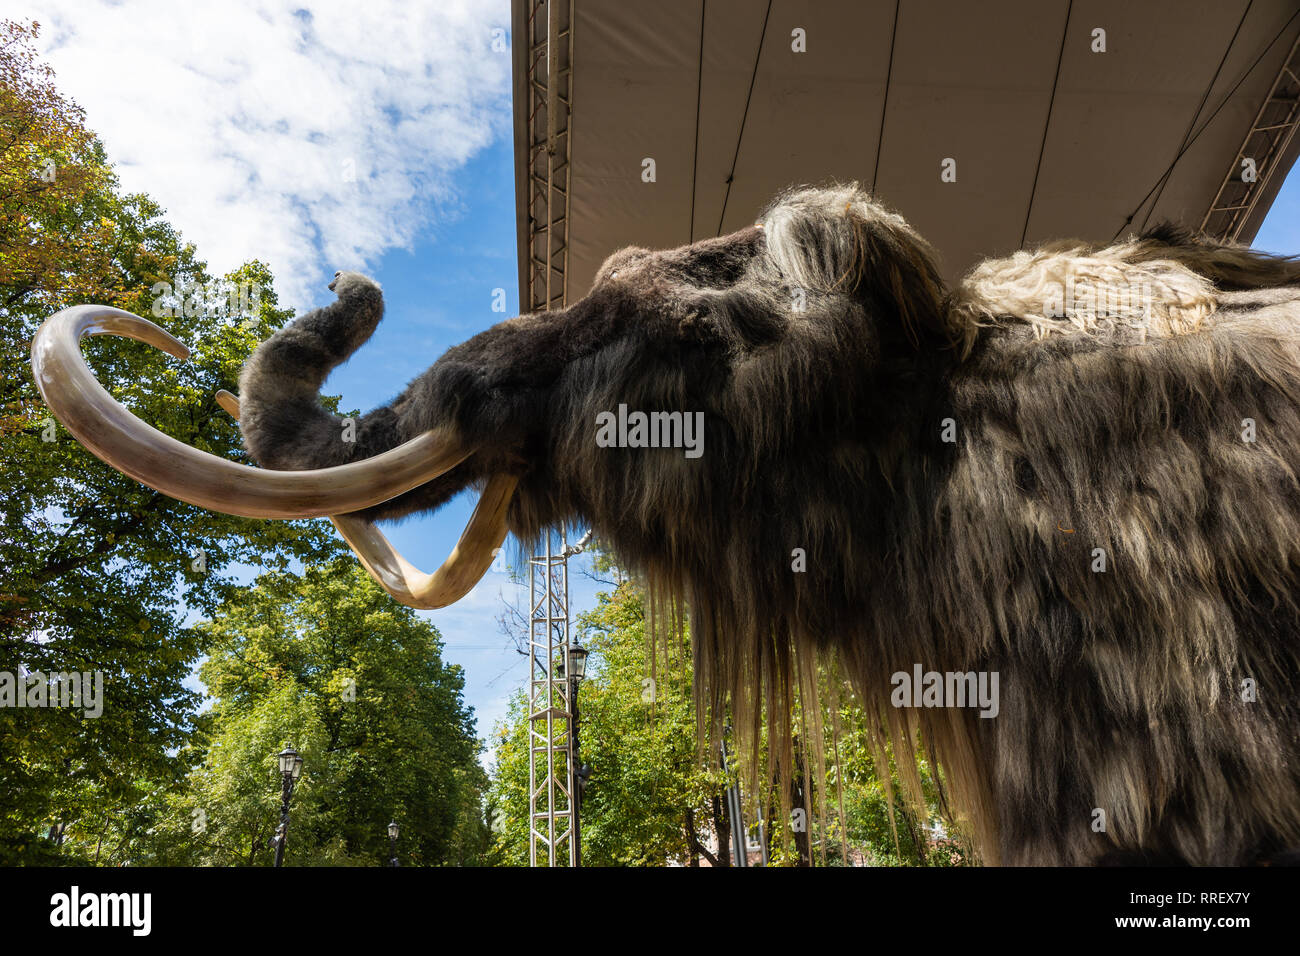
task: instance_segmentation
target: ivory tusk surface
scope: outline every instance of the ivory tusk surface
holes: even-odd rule
[[[431,431],[374,458],[329,468],[303,471],[280,471],[254,468],[199,451],[160,432],[136,418],[101,386],[87,365],[79,344],[83,335],[113,334],[147,342],[179,358],[188,358],[188,349],[161,328],[135,314],[104,306],[83,305],[59,311],[42,325],[32,342],[32,365],[36,382],[50,410],[87,449],[128,476],[170,496],[212,510],[248,517],[290,519],[326,516],[364,509],[402,494],[453,468],[474,451],[455,445],[449,432]]]
[[[443,564],[432,574],[425,574],[407,562],[373,523],[350,515],[333,516],[331,520],[374,579],[399,602],[414,608],[435,609],[455,603],[474,587],[487,571],[507,534],[506,513],[518,480],[514,476],[494,475],[489,481],[459,541]]]
[[[331,521],[372,577],[398,602],[417,609],[435,609],[450,605],[468,593],[487,571],[507,534],[506,515],[518,478],[496,474],[491,478],[457,544],[443,564],[432,574],[425,574],[409,563],[372,522],[352,515],[331,515]],[[239,400],[228,391],[222,390],[216,394],[217,403],[238,421]]]

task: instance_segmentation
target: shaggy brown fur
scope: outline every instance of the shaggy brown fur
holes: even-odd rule
[[[1296,601],[1300,535],[1300,264],[1164,228],[1108,248],[1074,243],[984,264],[949,295],[924,240],[858,189],[849,186],[790,191],[764,213],[761,225],[671,251],[625,250],[608,259],[589,295],[566,310],[512,318],[450,350],[391,404],[362,418],[354,445],[314,398],[325,374],[369,336],[383,309],[377,286],[352,273],[340,276],[337,303],[305,316],[261,346],[241,381],[245,439],[264,466],[301,470],[371,456],[444,422],[484,449],[447,475],[369,512],[384,519],[429,509],[498,470],[520,475],[510,526],[526,542],[559,523],[588,523],[652,588],[689,606],[701,694],[715,734],[725,711],[752,741],[766,709],[779,774],[789,773],[794,697],[814,698],[818,661],[835,662],[901,756],[914,752],[918,733],[932,749],[988,863],[1055,864],[1114,862],[1255,863],[1300,845],[1300,609]],[[985,720],[972,709],[891,707],[891,674],[924,670],[1000,673],[1000,714]],[[597,415],[618,409],[704,412],[705,451],[597,447]],[[1056,303],[1066,282],[1101,289],[1149,288],[1139,307]],[[806,571],[791,570],[794,548],[806,552]]]

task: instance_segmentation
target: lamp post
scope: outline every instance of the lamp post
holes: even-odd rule
[[[300,777],[304,758],[291,746],[287,745],[278,756],[279,766],[282,777],[282,789],[281,820],[276,840],[276,849],[274,866],[278,868],[282,866],[285,847],[287,840],[290,802],[295,783]]]
[[[581,843],[580,814],[582,791],[591,772],[590,767],[580,762],[579,711],[579,685],[584,678],[588,650],[575,642],[568,646],[566,673],[569,681],[569,699],[571,715],[571,788],[572,834],[575,865],[581,866]]]
[[[390,844],[390,864],[393,868],[399,866],[397,855],[397,842],[400,832],[400,828],[398,822],[390,822],[387,828]]]

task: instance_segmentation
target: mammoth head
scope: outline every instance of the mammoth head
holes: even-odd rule
[[[51,410],[85,446],[119,470],[168,495],[214,510],[261,518],[331,517],[375,578],[399,600],[416,607],[442,607],[465,594],[485,571],[508,529],[529,541],[547,528],[571,522],[589,523],[629,564],[678,582],[713,581],[735,594],[778,585],[767,564],[788,572],[791,548],[802,547],[835,566],[834,541],[856,538],[870,520],[872,486],[883,479],[862,449],[882,447],[899,427],[896,412],[951,339],[932,253],[908,226],[853,186],[791,191],[766,209],[758,225],[668,251],[626,248],[607,259],[587,296],[565,309],[513,317],[449,350],[390,403],[359,418],[352,433],[317,401],[326,375],[366,341],[383,314],[380,288],[356,273],[340,273],[331,285],[338,300],[297,320],[261,345],[242,370],[239,400],[223,394],[223,405],[239,417],[247,448],[262,468],[250,468],[185,447],[130,416],[94,379],[77,345],[81,335],[107,333],[137,338],[184,359],[186,348],[151,322],[118,310],[80,305],[50,318],[32,342],[35,378]],[[465,487],[482,488],[482,498],[457,548],[437,573],[424,576],[395,553],[371,522],[434,509]]]

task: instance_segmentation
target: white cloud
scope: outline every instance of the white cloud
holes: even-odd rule
[[[336,268],[364,269],[389,248],[408,247],[435,214],[455,201],[452,173],[480,150],[509,132],[509,53],[492,51],[493,31],[508,28],[508,4],[469,0],[412,3],[333,0],[287,3],[228,0],[219,4],[148,0],[114,3],[90,0],[35,0],[23,14],[42,23],[41,50],[56,71],[58,87],[86,108],[89,126],[101,136],[126,190],[147,192],[167,208],[167,216],[219,274],[254,256],[271,264],[283,302],[301,307],[325,298],[324,283]]]

